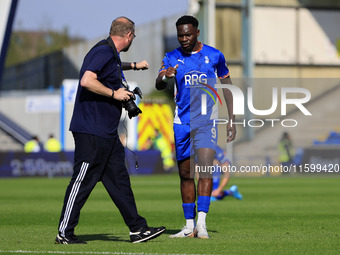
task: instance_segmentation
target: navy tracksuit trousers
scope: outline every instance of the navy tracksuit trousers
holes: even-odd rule
[[[59,234],[63,237],[74,234],[74,229],[78,223],[79,219],[80,211],[98,181],[101,181],[115,204],[119,210],[131,232],[136,232],[141,226],[147,226],[146,220],[138,214],[133,194],[130,183],[130,179],[125,164],[125,152],[118,136],[115,138],[110,139],[88,134],[79,133],[73,132],[75,143],[74,168],[73,175],[66,191],[63,207],[59,223]]]

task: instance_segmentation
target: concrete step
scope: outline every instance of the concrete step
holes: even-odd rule
[[[15,140],[4,132],[5,131],[0,130],[0,150],[1,152],[12,151],[23,151],[23,145]]]

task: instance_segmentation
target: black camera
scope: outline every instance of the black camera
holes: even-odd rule
[[[127,89],[129,92],[133,93],[128,101],[123,103],[123,108],[124,108],[128,111],[128,115],[130,119],[139,115],[139,114],[143,112],[137,106],[134,101],[135,99],[136,101],[136,96],[134,95],[138,95],[142,100],[142,93],[138,86],[132,91],[131,91]]]

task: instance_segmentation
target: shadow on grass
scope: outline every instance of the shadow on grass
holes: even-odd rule
[[[124,239],[120,237],[115,236],[111,234],[95,234],[91,235],[78,235],[78,237],[79,239],[87,242],[88,241],[107,241],[124,242],[131,242],[128,240]]]
[[[172,235],[177,233],[181,231],[181,229],[166,229],[164,233],[167,234]],[[218,232],[216,230],[212,230],[208,229],[208,234],[209,232],[216,233]]]
[[[95,234],[91,235],[78,235],[78,237],[79,239],[87,242],[90,241],[103,241],[122,242],[126,242],[130,243],[130,241],[124,238],[112,235],[113,234]],[[164,233],[165,234],[172,235],[177,233],[182,230],[180,229],[166,229]],[[216,230],[208,230],[208,232],[214,233],[218,233],[217,232]]]

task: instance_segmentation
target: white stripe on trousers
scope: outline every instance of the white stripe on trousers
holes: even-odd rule
[[[76,198],[79,191],[80,186],[88,169],[89,163],[83,162],[79,173],[72,187],[72,189],[70,193],[65,211],[63,220],[60,225],[59,230],[61,234],[62,237],[65,237],[65,230],[68,224],[71,212],[74,205],[75,198]]]

